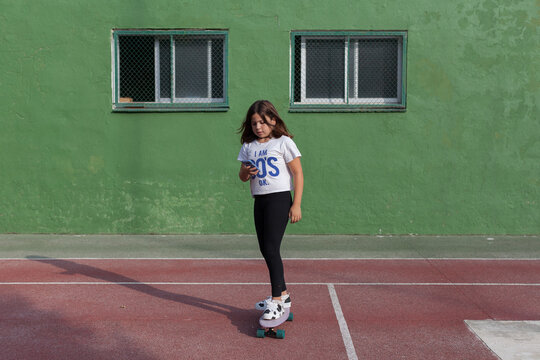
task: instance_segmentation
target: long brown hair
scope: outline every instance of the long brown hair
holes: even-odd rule
[[[251,124],[252,117],[256,112],[269,126],[268,119],[272,119],[276,121],[276,123],[272,130],[272,137],[278,138],[284,135],[293,138],[293,135],[289,133],[287,127],[279,115],[273,104],[267,100],[256,100],[250,107],[247,112],[246,117],[241,127],[239,128],[238,133],[241,133],[241,142],[242,144],[251,142],[259,138],[253,132]]]

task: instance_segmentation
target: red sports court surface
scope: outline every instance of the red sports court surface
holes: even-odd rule
[[[294,322],[285,324],[286,336],[284,340],[255,338],[259,313],[253,309],[254,303],[267,295],[269,288],[266,268],[262,260],[221,260],[199,259],[188,260],[134,259],[30,259],[26,260],[0,260],[0,346],[3,359],[271,359],[498,359],[468,328],[463,320],[540,320],[540,260],[437,260],[431,259],[285,260],[286,275],[293,302]]]

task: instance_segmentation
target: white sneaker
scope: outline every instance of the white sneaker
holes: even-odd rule
[[[255,304],[255,308],[262,311],[267,309],[267,303],[272,301],[272,297],[271,296]],[[291,307],[291,303],[290,294],[286,294],[281,296],[282,303],[283,308],[289,308]]]
[[[272,320],[280,318],[284,313],[283,302],[282,302],[278,300],[272,300],[268,302],[267,303],[266,301],[267,307],[262,316],[263,319],[268,320]]]

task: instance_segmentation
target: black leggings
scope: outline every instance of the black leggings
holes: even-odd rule
[[[281,296],[282,292],[286,290],[284,275],[283,265],[280,253],[280,248],[282,240],[288,221],[289,211],[292,204],[291,192],[279,192],[265,195],[256,195],[254,205],[254,217],[257,236],[260,250],[266,262],[269,271],[273,297]]]

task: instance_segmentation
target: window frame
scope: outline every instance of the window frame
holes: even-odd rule
[[[112,64],[112,103],[113,111],[133,112],[152,111],[228,111],[229,107],[228,94],[228,30],[187,30],[183,29],[167,30],[141,29],[113,29],[111,40]],[[154,82],[155,102],[121,102],[120,91],[119,36],[154,36]],[[176,53],[174,37],[179,35],[192,37],[196,39],[208,39],[207,48],[208,86],[208,97],[179,98],[172,95],[176,95],[176,67],[175,59]],[[211,98],[212,75],[211,56],[213,39],[208,38],[214,36],[223,38],[223,98]],[[168,37],[170,38],[171,88],[171,97],[161,97],[160,54],[160,41]]]
[[[289,112],[344,112],[367,111],[406,111],[406,86],[407,30],[398,31],[291,31],[290,46],[290,91]],[[356,45],[354,52],[358,55],[358,40],[365,39],[398,39],[397,58],[397,98],[364,98],[349,96],[349,54],[353,41]],[[306,98],[306,40],[314,40],[327,39],[343,40],[344,46],[344,98]],[[296,69],[296,38],[300,36],[300,70]],[[296,90],[295,77],[300,79],[300,102],[295,101]],[[356,84],[354,88],[355,94],[358,95],[358,76],[354,75],[354,80]],[[356,60],[353,70],[357,75],[358,63]]]

